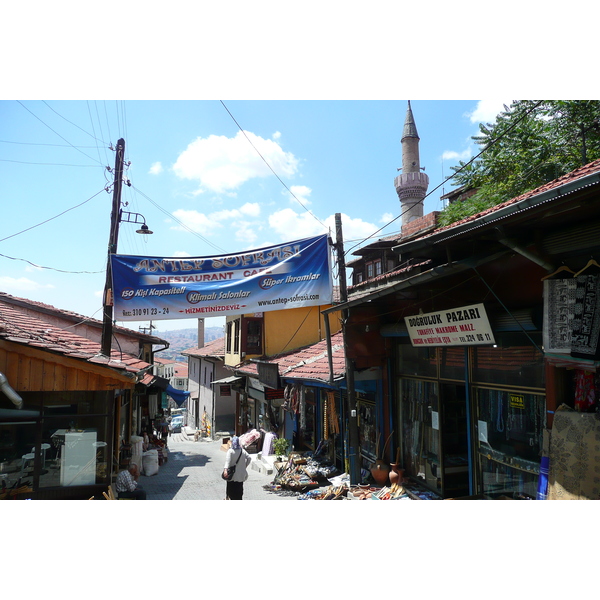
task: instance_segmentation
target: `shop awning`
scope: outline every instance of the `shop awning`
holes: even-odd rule
[[[180,390],[173,387],[169,384],[165,390],[168,395],[175,401],[178,406],[180,406],[188,399],[190,395],[189,391]]]
[[[210,385],[221,384],[225,384],[225,385],[229,384],[229,385],[237,382],[242,381],[243,377],[234,376],[230,376],[219,380],[212,381]]]
[[[165,378],[159,376],[155,376],[151,381],[147,383],[148,387],[153,386],[157,387],[163,390],[175,401],[178,406],[180,406],[190,397],[190,393],[191,392],[177,389],[170,385],[169,380]]]

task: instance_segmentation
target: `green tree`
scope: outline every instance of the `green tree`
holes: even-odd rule
[[[505,107],[493,124],[479,124],[479,135],[472,138],[480,148],[481,155],[471,163],[460,162],[454,169],[453,184],[476,188],[478,192],[463,202],[454,203],[443,210],[440,216],[440,225],[446,225],[474,214],[533,189],[600,157],[600,101],[593,100],[545,101],[518,100]]]

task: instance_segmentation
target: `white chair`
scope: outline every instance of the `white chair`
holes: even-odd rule
[[[22,455],[22,463],[21,467],[20,478],[22,478],[25,472],[26,468],[28,468],[30,464],[27,464],[35,459],[35,453],[32,451],[33,452]]]

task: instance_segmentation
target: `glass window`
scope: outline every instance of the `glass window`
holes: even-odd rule
[[[16,422],[0,423],[0,478],[8,489],[14,488],[20,479],[22,485],[28,484],[32,487],[33,481],[36,434],[36,422],[14,421]]]
[[[423,377],[429,377],[433,378],[437,377],[437,367],[436,348],[416,348],[409,344],[398,344],[398,373],[405,375],[409,375]]]
[[[478,450],[482,491],[486,495],[494,497],[505,495],[512,497],[536,497],[543,431],[545,426],[545,396],[537,394],[478,388],[474,388],[477,410],[477,428]]]
[[[440,458],[440,446],[439,441],[440,433],[438,391],[438,383],[418,380],[401,379],[400,383],[402,416],[398,421],[403,424],[402,448],[403,464],[407,474],[420,480],[433,490],[441,494],[442,488],[442,470]]]
[[[108,482],[109,460],[107,438],[107,418],[103,416],[73,418],[68,417],[64,418],[49,418],[44,420],[43,431],[43,446],[47,446],[44,463],[40,472],[39,485],[43,487],[85,485]]]
[[[378,450],[377,447],[377,428],[375,404],[370,402],[357,401],[359,439],[361,453],[369,457],[373,461],[377,459]],[[383,450],[383,444],[380,444],[379,452]]]
[[[520,387],[537,388],[544,388],[543,354],[528,340],[523,333],[500,334],[497,347],[473,347],[473,361],[472,378],[474,382]],[[539,347],[541,347],[541,333],[529,334]]]
[[[465,379],[465,347],[443,347],[439,349],[440,371],[440,378],[453,380],[464,381]]]

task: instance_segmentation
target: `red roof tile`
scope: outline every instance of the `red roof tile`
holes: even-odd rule
[[[125,354],[113,349],[110,358],[100,355],[101,345],[78,335],[69,329],[54,326],[31,313],[42,304],[33,302],[27,307],[6,302],[5,295],[0,294],[0,337],[9,341],[97,364],[133,373],[138,373],[152,365],[131,355]]]
[[[224,345],[225,341],[224,336],[206,343],[202,348],[191,348],[181,351],[181,354],[185,356],[200,357],[204,356],[221,358],[224,357],[225,351]]]
[[[324,340],[296,351],[260,360],[263,362],[274,363],[278,365],[280,377],[288,379],[316,380],[323,382],[329,382],[330,374],[327,344],[327,340]],[[342,332],[331,335],[333,376],[334,380],[345,377],[345,356]],[[235,371],[245,375],[258,376],[257,363],[247,362],[237,367]]]

